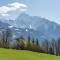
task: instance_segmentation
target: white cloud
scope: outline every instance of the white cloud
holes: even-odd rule
[[[20,3],[14,2],[16,3],[8,4],[10,6],[14,6],[16,8],[26,8],[27,6],[27,5]]]
[[[19,10],[23,11],[22,10],[24,11],[27,7],[27,5],[21,3],[15,2],[10,4],[9,4],[6,6],[1,6],[0,9],[0,15],[5,16],[5,15],[8,16],[8,12],[12,12],[13,10],[13,12],[19,9]]]

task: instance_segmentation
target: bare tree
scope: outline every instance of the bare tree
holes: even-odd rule
[[[56,55],[60,55],[60,38],[58,38],[58,40],[56,42]]]
[[[3,47],[6,47],[7,48],[9,43],[7,42],[12,39],[12,36],[11,31],[8,27],[8,29],[4,29],[2,32],[3,36]]]
[[[48,47],[49,49],[48,40],[44,40],[42,43],[42,50],[46,53],[48,53]]]

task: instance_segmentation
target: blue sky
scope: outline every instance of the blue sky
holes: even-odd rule
[[[9,18],[13,18],[19,15],[20,12],[26,12],[27,14],[29,14],[29,15],[33,15],[33,16],[40,16],[42,17],[58,23],[60,24],[60,0],[0,0],[0,9],[2,6],[7,6],[8,4],[11,4],[15,2],[22,3],[22,4],[25,4],[27,7],[26,10],[22,11],[21,10],[18,10],[18,9],[12,13],[12,11],[7,13],[7,14],[10,14]],[[7,18],[8,16],[3,16],[4,18]],[[1,14],[0,14],[0,17],[2,17]],[[1,12],[0,13],[1,13]],[[13,15],[13,16],[12,15]]]

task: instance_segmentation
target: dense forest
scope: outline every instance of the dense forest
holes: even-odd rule
[[[32,39],[29,35],[27,39],[25,39],[22,35],[13,39],[12,37],[12,33],[10,29],[1,29],[3,36],[2,34],[2,38],[0,38],[0,47],[3,48],[7,48],[21,50],[28,50],[38,52],[45,53],[49,54],[60,55],[60,38],[56,39],[58,40],[53,39],[50,41],[46,39],[42,41],[37,38],[35,40],[34,36]],[[41,42],[40,43],[40,41],[41,41]]]

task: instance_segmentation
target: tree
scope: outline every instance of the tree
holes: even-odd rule
[[[49,52],[50,54],[54,54],[53,51],[52,47],[50,45]]]
[[[60,38],[58,38],[58,40],[56,42],[56,55],[60,55]]]
[[[32,42],[34,45],[34,39],[33,37]]]
[[[15,40],[11,40],[9,43],[9,48],[13,49],[17,49],[17,40],[13,39]]]
[[[32,47],[31,45],[32,51],[33,51],[37,50],[36,49],[35,39],[33,37],[32,42]]]
[[[31,45],[31,40],[30,36],[28,36],[27,47],[28,50],[32,50]]]
[[[49,49],[48,40],[44,40],[42,43],[42,50],[46,53],[48,53],[48,47]]]
[[[56,43],[55,39],[52,39],[50,46],[50,54],[57,54],[55,53],[56,51]]]
[[[0,47],[2,48],[3,47],[3,43],[2,36],[0,38]]]
[[[24,40],[25,40],[23,36],[21,36],[16,40],[18,41],[17,48],[20,49],[24,49],[25,45]]]
[[[36,40],[35,51],[39,52],[40,50],[40,46],[38,38]]]
[[[8,48],[9,46],[9,41],[13,40],[12,39],[12,32],[8,27],[5,32],[5,44],[6,46],[4,47]]]
[[[3,39],[2,38],[3,42],[3,47],[6,47],[7,48],[9,43],[7,42],[12,39],[12,36],[11,31],[8,27],[7,29],[2,29]]]
[[[38,37],[36,40],[36,45],[39,46]]]
[[[6,32],[2,31],[3,36],[2,41],[3,39],[3,47],[5,47],[5,33]]]
[[[54,40],[53,42],[54,39],[51,40],[53,41],[49,42],[49,49],[48,50],[49,54],[54,54]]]

